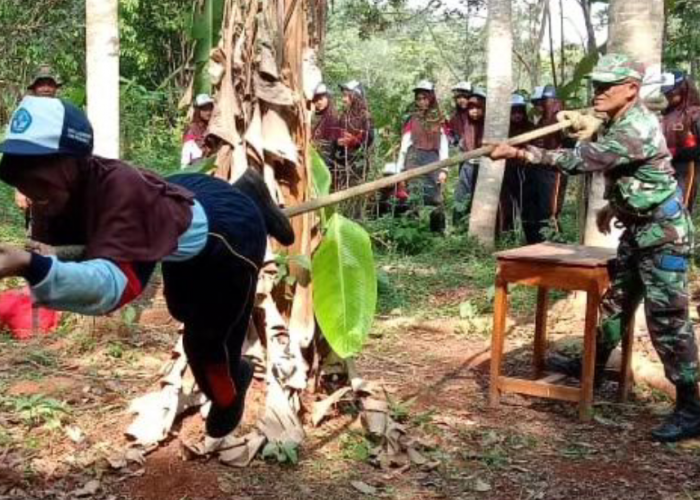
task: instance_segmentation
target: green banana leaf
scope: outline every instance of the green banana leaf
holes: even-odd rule
[[[195,6],[191,27],[191,36],[195,43],[194,58],[195,67],[194,80],[194,94],[204,93],[211,94],[211,83],[206,70],[212,48],[216,46],[220,36],[223,20],[224,0],[200,0]]]
[[[323,159],[315,148],[311,147],[312,171],[312,176],[313,186],[315,193],[315,197],[324,196],[329,195],[332,181],[330,172]]]
[[[371,244],[369,235],[360,225],[336,213],[328,221],[326,233],[312,260],[313,296],[313,305],[316,318],[324,336],[336,354],[343,358],[353,356],[361,350],[370,330],[376,309],[377,301],[377,281]]]

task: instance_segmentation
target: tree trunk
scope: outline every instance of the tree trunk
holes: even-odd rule
[[[118,17],[118,0],[86,0],[86,53],[87,95],[87,114],[94,128],[95,141],[94,148],[95,154],[110,158],[118,158],[120,150],[119,115],[119,40]]]
[[[587,40],[586,45],[588,54],[591,54],[597,51],[597,43],[595,30],[592,21],[592,7],[589,0],[579,0],[583,13],[584,19],[587,35]]]
[[[610,14],[608,51],[626,54],[647,66],[645,81],[658,81],[661,70],[662,42],[664,22],[664,0],[610,0]],[[606,236],[599,232],[595,223],[596,212],[603,206],[604,179],[601,174],[593,174],[588,198],[584,242],[589,245],[616,247],[619,240],[619,231]],[[659,93],[659,85],[644,85],[642,94],[643,98],[652,98]]]
[[[512,47],[513,43],[511,21],[512,6],[510,0],[489,0],[488,11],[487,58],[488,62],[487,75],[487,100],[485,122],[484,140],[504,140],[508,135],[510,116],[510,98],[512,82]],[[484,157],[481,162],[470,219],[469,232],[487,247],[493,247],[495,243],[495,229],[504,169],[504,161],[494,162]]]

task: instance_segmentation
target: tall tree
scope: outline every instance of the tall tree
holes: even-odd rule
[[[119,157],[120,146],[119,121],[119,51],[118,0],[86,0],[86,63],[88,115],[94,127],[95,139],[95,153],[102,156],[114,158]]]
[[[664,24],[664,0],[611,0],[609,12],[609,34],[608,51],[624,53],[647,66],[645,82],[658,81],[661,68],[662,47]],[[617,245],[619,233],[604,235],[598,231],[595,220],[597,211],[603,206],[604,180],[602,174],[592,174],[586,214],[584,242],[589,245],[613,247]],[[658,85],[645,85],[643,92],[644,98],[654,98],[654,92],[658,93]]]
[[[490,0],[488,4],[487,49],[487,98],[484,139],[492,141],[502,140],[508,136],[510,117],[510,97],[512,85],[512,49],[513,41],[511,25],[512,19],[512,8],[510,0]],[[495,243],[495,229],[501,188],[505,165],[503,161],[493,162],[485,157],[481,163],[470,219],[469,232],[487,247],[493,247]]]

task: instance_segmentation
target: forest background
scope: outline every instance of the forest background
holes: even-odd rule
[[[443,112],[448,116],[452,109],[449,89],[457,80],[468,80],[477,85],[486,85],[485,51],[486,11],[483,0],[427,0],[423,2],[400,0],[338,0],[330,4],[326,37],[319,58],[325,80],[333,90],[341,82],[356,78],[365,85],[378,137],[371,162],[374,177],[397,156],[401,123],[412,100],[412,87],[420,78],[435,81]],[[191,0],[120,0],[121,71],[121,149],[124,160],[165,173],[178,169],[182,133],[186,122],[186,111],[178,106],[192,75],[192,42],[190,34],[193,4]],[[514,0],[514,89],[526,93],[536,85],[557,83],[571,107],[583,104],[588,96],[585,81],[579,78],[590,63],[607,25],[607,2],[596,0]],[[24,91],[30,75],[39,63],[53,64],[63,79],[62,96],[80,105],[85,105],[85,49],[84,2],[80,0],[47,0],[40,2],[4,0],[0,6],[0,47],[0,123],[5,123]],[[697,76],[700,71],[700,36],[691,28],[700,21],[700,6],[690,0],[668,0],[664,60],[668,67],[680,67]],[[20,211],[8,209],[0,217],[11,227],[19,226]],[[2,191],[3,207],[12,201],[8,189]],[[586,32],[578,33],[574,26],[582,27]]]

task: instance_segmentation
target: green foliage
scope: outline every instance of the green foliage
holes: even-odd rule
[[[149,88],[164,87],[169,78],[173,78],[173,83],[180,87],[186,85],[189,74],[183,67],[191,52],[191,44],[188,33],[191,24],[192,0],[119,0],[120,28],[120,61],[121,73]]]
[[[318,197],[328,195],[330,191],[332,180],[330,172],[324,161],[318,153],[315,148],[311,147],[312,173],[312,179],[315,196]]]
[[[427,211],[425,211],[422,217],[417,217],[405,216],[399,217],[385,216],[366,223],[374,239],[380,241],[383,247],[388,249],[393,252],[408,255],[417,255],[427,250],[433,243],[436,236],[430,232],[427,221]]]
[[[262,458],[266,460],[273,460],[280,464],[289,464],[296,465],[299,459],[298,452],[298,443],[291,441],[280,442],[278,441],[270,441],[264,446],[262,454]]]
[[[224,4],[223,0],[200,0],[196,2],[192,20],[191,31],[191,36],[194,43],[194,56],[195,70],[194,93],[211,93],[211,84],[206,69],[212,48],[218,44],[223,18],[223,12]]]
[[[314,285],[313,301],[315,314],[321,330],[335,353],[344,359],[360,351],[369,332],[376,309],[377,297],[377,282],[371,244],[369,236],[362,227],[338,214],[334,214],[329,221],[324,237],[312,260],[312,273]]]
[[[157,171],[164,174],[171,173],[179,169],[182,133],[185,127],[184,118],[177,115],[176,96],[170,92],[149,90],[137,82],[124,80],[121,90],[121,99],[122,157],[137,165]]]
[[[676,69],[693,70],[696,80],[700,75],[700,61],[698,55],[700,51],[700,37],[697,32],[700,21],[700,4],[695,0],[675,0],[666,2],[667,14],[667,26],[664,43],[664,64],[667,68]]]
[[[70,413],[69,408],[66,403],[40,394],[3,398],[3,405],[18,416],[24,424],[30,427],[36,427],[44,424],[48,428],[58,428]]]

